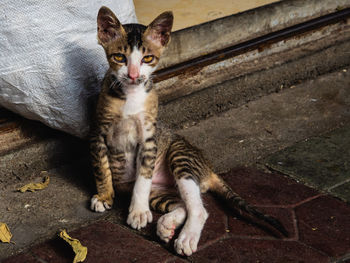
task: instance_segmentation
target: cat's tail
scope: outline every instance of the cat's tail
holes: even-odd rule
[[[250,205],[242,198],[238,194],[234,192],[228,184],[219,176],[212,172],[210,183],[209,190],[225,202],[229,209],[233,210],[239,213],[242,217],[247,218],[253,221],[256,221],[253,219],[257,219],[268,224],[278,231],[286,237],[289,236],[288,232],[279,220],[269,215],[264,214],[254,207]],[[261,226],[261,224],[257,224]]]

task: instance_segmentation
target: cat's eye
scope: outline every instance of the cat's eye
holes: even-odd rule
[[[112,58],[114,58],[112,59],[118,63],[124,63],[126,62],[126,58],[125,55],[124,55],[120,53],[116,53],[118,54],[113,54]]]
[[[154,56],[152,55],[146,55],[148,56],[144,56],[142,60],[142,62],[146,63],[150,63],[154,60]]]

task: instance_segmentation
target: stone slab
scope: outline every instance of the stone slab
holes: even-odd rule
[[[330,258],[304,245],[294,241],[286,242],[275,240],[256,240],[248,239],[250,240],[234,239],[225,239],[227,240],[222,240],[203,250],[197,253],[191,257],[191,262],[202,263],[235,262],[247,262],[251,263],[262,262],[276,263],[297,262],[320,263],[329,263]]]
[[[98,221],[96,223],[69,233],[71,237],[79,239],[82,244],[88,248],[88,253],[85,262],[89,263],[142,262],[176,262],[173,255],[169,253],[156,243],[148,241],[130,231],[130,230],[107,221]],[[31,255],[37,260],[32,262],[42,262],[59,263],[72,262],[74,255],[70,247],[63,240],[56,238],[56,239],[34,247],[26,254],[17,256],[4,261],[4,263],[16,262],[21,263],[27,262],[27,258],[32,258]]]
[[[20,254],[20,255],[9,258],[1,262],[4,263],[39,263],[39,261],[34,257],[30,254],[29,253],[27,254]]]
[[[341,184],[341,185],[331,189],[330,192],[332,194],[342,199],[343,200],[347,200],[345,201],[350,202],[350,182],[345,182],[347,183]]]
[[[286,207],[291,207],[311,197],[319,195],[319,192],[303,185],[287,177],[274,173],[267,173],[251,168],[238,167],[233,169],[222,175],[222,176],[236,193],[237,193],[253,205],[267,207],[271,206]]]
[[[311,138],[302,141],[288,148],[278,152],[272,155],[266,159],[267,166],[272,169],[288,175],[309,185],[326,191],[330,188],[348,181],[350,177],[350,125],[346,125],[346,126],[321,136]],[[344,188],[338,188],[338,190],[332,190],[335,191],[339,191]],[[344,198],[348,197],[345,193]]]
[[[325,253],[332,257],[341,257],[346,254],[350,254],[350,206],[343,202],[332,197],[327,196],[323,196],[302,205],[296,208],[296,213],[299,231],[299,240],[307,245]]]

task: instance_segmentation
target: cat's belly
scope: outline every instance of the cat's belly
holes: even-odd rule
[[[165,158],[157,158],[157,159],[153,173],[152,180],[152,187],[162,186],[165,187],[173,186],[175,183],[175,181],[168,168],[164,159]]]

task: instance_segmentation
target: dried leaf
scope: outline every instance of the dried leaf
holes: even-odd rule
[[[10,243],[10,241],[12,237],[12,235],[7,225],[8,224],[2,223],[0,221],[0,240],[1,242]]]
[[[34,191],[43,189],[47,187],[50,181],[49,175],[48,177],[47,174],[44,178],[42,183],[30,183],[18,189],[17,190],[23,193],[24,192],[29,191],[34,192]],[[41,175],[46,174],[48,173],[46,172],[41,172]]]
[[[59,235],[59,236],[67,242],[72,247],[75,254],[76,254],[74,259],[73,262],[73,263],[82,262],[84,261],[87,255],[87,247],[81,245],[80,241],[77,239],[72,238],[67,234],[66,230],[62,230]]]

